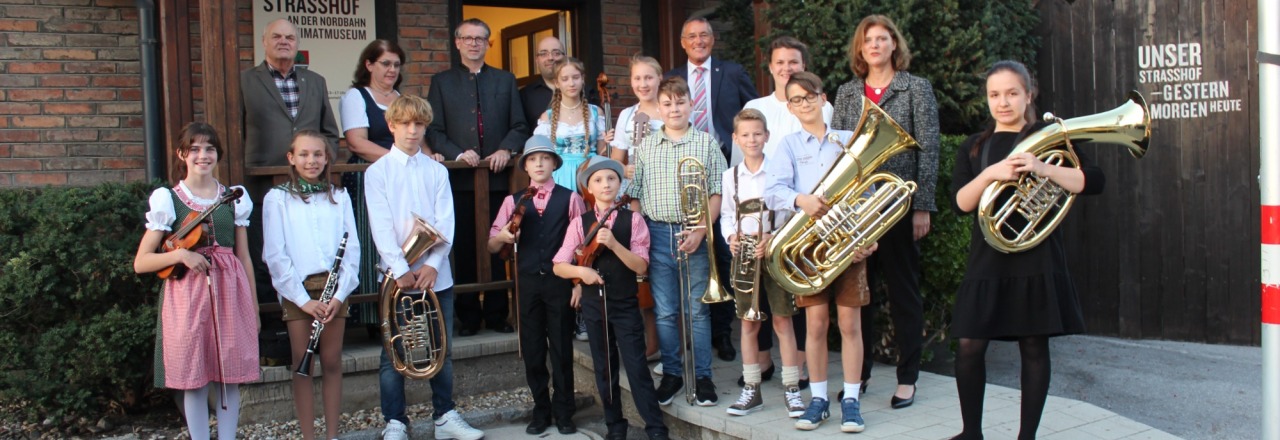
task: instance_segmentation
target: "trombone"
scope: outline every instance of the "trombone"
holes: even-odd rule
[[[707,189],[707,179],[705,165],[695,157],[687,156],[679,160],[677,174],[680,189],[679,200],[683,218],[681,235],[682,239],[691,231],[699,229],[705,230],[705,240],[710,267],[708,278],[707,290],[699,301],[706,304],[730,301],[734,299],[726,293],[719,279],[715,263],[714,243],[712,238],[713,228],[711,222]],[[693,279],[692,266],[689,253],[680,252],[678,256],[678,269],[682,275],[680,306],[680,312],[682,319],[682,345],[688,355],[683,357],[686,401],[692,405],[696,402],[695,386],[696,382],[696,350],[692,349],[693,343],[692,286]]]

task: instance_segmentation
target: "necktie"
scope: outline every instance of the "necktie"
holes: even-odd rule
[[[695,71],[693,93],[694,127],[699,130],[706,132],[711,133],[708,126],[709,116],[709,98],[707,94],[706,68],[702,67],[697,67]]]

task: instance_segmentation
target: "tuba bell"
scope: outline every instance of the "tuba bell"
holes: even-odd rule
[[[435,292],[428,289],[422,293],[422,299],[415,299],[397,286],[395,278],[389,267],[384,273],[384,280],[380,289],[379,308],[383,344],[395,370],[409,379],[431,379],[444,367],[448,344],[445,319]],[[410,267],[425,256],[430,249],[447,241],[441,233],[415,213],[413,230],[402,245],[402,250]]]
[[[912,195],[916,189],[915,182],[905,181],[890,173],[874,171],[890,158],[911,149],[918,149],[918,143],[877,105],[864,96],[862,113],[853,137],[843,147],[844,151],[811,193],[825,198],[829,202],[830,210],[818,220],[802,212],[797,212],[775,233],[767,251],[766,267],[770,275],[782,288],[799,296],[813,295],[825,289],[851,264],[856,251],[871,246],[908,212]]]
[[[1064,219],[1076,196],[1045,177],[1025,172],[1018,180],[993,182],[986,187],[981,196],[976,217],[986,242],[999,251],[1005,253],[1023,252],[1036,246],[1049,236]],[[1137,91],[1131,91],[1125,104],[1107,112],[1074,118],[1064,121],[1047,112],[1045,119],[1056,124],[1046,126],[1030,134],[1014,146],[1010,154],[1031,153],[1047,164],[1080,169],[1080,161],[1071,142],[1092,142],[1123,145],[1135,159],[1145,155],[1150,137],[1151,121],[1145,100]]]

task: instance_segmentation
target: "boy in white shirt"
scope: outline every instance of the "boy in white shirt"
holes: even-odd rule
[[[433,117],[429,104],[420,97],[408,95],[393,100],[386,113],[386,119],[395,139],[394,148],[368,168],[365,174],[366,198],[372,236],[381,260],[382,269],[390,272],[400,289],[424,291],[428,289],[434,290],[446,323],[448,340],[453,341],[454,299],[453,280],[448,257],[454,237],[455,222],[451,189],[446,168],[423,152],[421,148],[426,129]],[[431,379],[434,432],[436,439],[476,440],[484,437],[484,432],[473,428],[454,410],[451,350],[447,350],[443,368]],[[388,424],[383,432],[384,439],[395,440],[407,439],[408,418],[405,413],[404,377],[393,368],[387,351],[383,350],[380,369],[380,393],[383,415]],[[416,262],[408,262],[400,246],[413,231],[414,215],[422,217],[442,234],[443,243],[434,247]]]

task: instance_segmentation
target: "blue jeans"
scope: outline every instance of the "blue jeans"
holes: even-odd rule
[[[451,288],[435,292],[446,322],[448,344],[446,356],[442,370],[429,380],[432,391],[433,420],[456,407],[453,400],[452,353],[455,297]],[[405,377],[396,371],[384,347],[382,351],[379,374],[380,378],[380,398],[384,421],[397,420],[407,425],[409,421],[406,415],[406,399],[404,389]]]
[[[649,273],[652,293],[655,303],[658,333],[662,356],[663,372],[667,375],[682,376],[684,366],[679,354],[682,343],[680,326],[684,325],[680,315],[682,286],[685,280],[677,261],[679,251],[676,234],[682,230],[682,225],[646,220],[651,237]],[[684,299],[692,317],[693,352],[688,354],[694,354],[695,376],[699,378],[711,378],[711,349],[710,308],[699,300],[707,291],[710,263],[705,240],[689,258],[691,281],[688,298]]]

